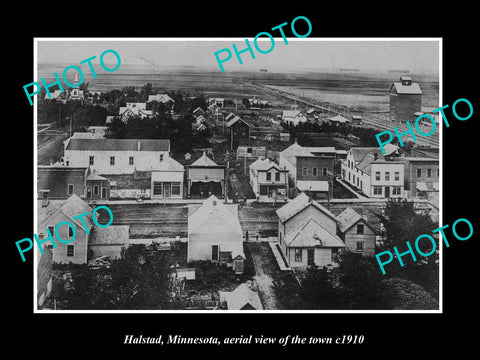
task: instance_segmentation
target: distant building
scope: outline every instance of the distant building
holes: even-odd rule
[[[263,307],[259,297],[258,293],[253,291],[244,283],[243,283],[234,290],[230,292],[224,291],[219,291],[220,302],[225,306],[227,310],[263,310]]]
[[[206,113],[202,108],[198,107],[194,110],[193,109],[192,115],[195,117],[197,117],[201,115],[204,116],[206,115]]]
[[[214,108],[222,108],[224,107],[224,103],[225,99],[223,98],[209,98],[208,101],[208,107],[213,109]]]
[[[172,98],[167,94],[165,93],[163,94],[149,95],[147,103],[148,102],[155,101],[157,102],[166,104],[166,103],[170,102],[174,103],[175,102],[173,98]]]
[[[344,125],[349,123],[350,121],[350,120],[346,118],[339,114],[336,115],[336,116],[328,118],[328,121],[333,124],[336,125]]]
[[[219,199],[212,195],[200,206],[196,205],[189,205],[188,220],[188,235],[187,262],[202,260],[209,260],[215,262],[223,263],[230,267],[237,273],[243,273],[245,256],[243,249],[243,234],[238,217],[238,209],[237,205],[231,205],[223,204]]]
[[[68,199],[71,195],[75,194],[80,197],[85,196],[86,179],[88,171],[88,167],[77,167],[54,165],[37,165],[37,199]]]
[[[105,228],[95,227],[92,231],[89,239],[88,248],[92,258],[95,258],[103,256],[107,256],[112,259],[120,258],[123,250],[125,250],[129,245],[129,238],[130,236],[129,225],[111,225]]]
[[[439,190],[439,159],[423,157],[402,157],[395,160],[405,164],[405,190],[407,190],[410,197],[415,197],[428,198],[433,194],[438,194]]]
[[[395,82],[391,85],[389,97],[390,101],[390,120],[396,122],[404,123],[411,120],[413,116],[416,112],[421,112],[422,108],[422,91],[418,83],[413,82],[411,77],[407,76],[401,76],[399,82]]]
[[[359,115],[352,115],[351,118],[351,123],[354,125],[358,125],[362,123],[362,117]]]
[[[242,140],[246,140],[250,139],[250,124],[249,124],[238,116],[236,116],[227,121],[226,128],[228,132],[231,148],[232,150]]]
[[[288,171],[282,168],[274,162],[267,158],[265,159],[258,159],[249,166],[250,182],[253,191],[257,197],[258,202],[285,202],[288,197]]]
[[[120,107],[119,110],[119,117],[120,117],[122,121],[127,121],[130,117],[139,116],[142,118],[145,118],[150,117],[154,115],[152,110],[147,110],[146,107],[146,103],[126,103],[126,107]]]
[[[307,116],[301,112],[297,110],[283,110],[282,115],[282,121],[289,125],[297,126],[299,123],[303,123],[307,121]]]
[[[207,198],[213,195],[219,198],[224,198],[225,194],[225,185],[226,171],[225,166],[217,164],[207,156],[205,151],[202,156],[191,164],[187,166],[187,196],[190,198]]]
[[[265,146],[238,146],[237,151],[237,159],[242,158],[253,158],[251,159],[265,158],[267,154],[267,151]]]

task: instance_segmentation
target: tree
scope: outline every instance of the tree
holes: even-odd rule
[[[348,298],[349,308],[356,309],[381,309],[385,307],[381,297],[382,289],[381,285],[382,275],[377,263],[373,258],[365,257],[360,254],[345,252],[340,258],[340,266],[338,270],[340,274],[340,282],[346,293]]]
[[[143,102],[147,102],[148,100],[149,95],[153,94],[152,93],[152,88],[153,88],[151,83],[147,83],[141,88],[140,95],[140,101]]]
[[[333,275],[322,268],[314,267],[310,267],[307,271],[305,278],[302,282],[300,292],[301,301],[305,309],[341,309],[345,308],[343,289],[340,288],[334,285],[334,280]]]
[[[382,295],[387,309],[404,310],[438,310],[439,306],[438,301],[434,299],[431,295],[420,286],[409,280],[396,277],[393,277],[383,280],[383,291]]]
[[[242,98],[242,104],[243,104],[245,108],[250,108],[250,103],[248,99],[249,98]]]

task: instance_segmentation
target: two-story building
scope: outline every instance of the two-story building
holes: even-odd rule
[[[391,121],[403,123],[413,120],[415,113],[421,112],[422,108],[422,91],[418,83],[412,81],[412,78],[408,76],[402,76],[398,82],[394,82],[391,86],[389,95],[390,105],[390,111],[389,113]]]
[[[330,211],[308,196],[304,192],[292,200],[276,211],[278,218],[278,224],[279,244],[288,265],[292,267],[306,267],[310,265],[325,266],[338,264],[338,254],[346,247],[337,234],[337,219]]]
[[[352,208],[348,207],[337,216],[337,234],[345,244],[345,251],[362,254],[364,256],[375,256],[376,236],[376,232],[370,224]]]
[[[133,103],[127,102],[125,107],[120,107],[119,110],[119,116],[122,121],[127,121],[130,117],[139,116],[142,118],[152,117],[153,115],[153,111],[151,110],[147,110],[146,107],[146,103]]]
[[[202,156],[193,162],[191,165],[187,166],[187,196],[190,198],[207,198],[214,194],[218,198],[224,198],[225,194],[225,188],[226,168],[222,165],[218,165],[212,160],[204,152]]]
[[[439,159],[435,158],[421,157],[404,157],[396,159],[398,161],[404,163],[405,167],[404,169],[405,183],[405,189],[408,193],[409,197],[415,198],[416,197],[427,198],[432,195],[439,192],[439,175],[440,171],[439,166]]]
[[[384,156],[379,148],[375,147],[370,148],[367,147],[363,148],[351,148],[348,153],[346,159],[342,161],[341,168],[342,179],[368,197],[380,198],[399,197],[404,197],[404,168],[403,163],[385,159],[391,159],[391,154]]]
[[[231,149],[237,146],[241,140],[246,140],[250,139],[250,125],[245,121],[236,115],[228,121],[225,125],[229,136],[228,137],[230,144]]]
[[[266,158],[267,159],[258,159],[249,166],[250,182],[252,189],[256,196],[259,202],[282,202],[286,201],[288,192],[288,171],[282,168],[270,159]]]

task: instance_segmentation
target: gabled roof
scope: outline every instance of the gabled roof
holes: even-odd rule
[[[106,151],[170,151],[170,140],[144,139],[70,139],[66,147],[66,150],[81,150]],[[140,145],[140,150],[139,149],[139,143]]]
[[[202,156],[192,163],[190,166],[201,167],[207,167],[218,166],[215,162],[208,157],[205,152],[204,152]]]
[[[281,156],[285,158],[290,162],[293,164],[296,159],[297,156],[309,157],[313,157],[315,156],[304,147],[301,146],[296,142],[281,152]]]
[[[108,179],[99,175],[95,173],[93,173],[89,174],[86,178],[86,180],[97,180],[108,181]]]
[[[206,199],[201,206],[191,212],[188,217],[188,235],[194,232],[212,217],[216,217],[220,218],[226,231],[234,232],[243,236],[243,234],[237,214],[237,213],[232,206],[228,206],[222,203],[223,202],[213,195]]]
[[[220,297],[226,301],[228,310],[240,310],[245,308],[245,306],[250,306],[256,310],[263,310],[263,306],[257,293],[252,291],[244,282],[243,284],[239,285],[236,289],[231,292],[220,292]]]
[[[330,233],[318,223],[311,218],[302,224],[301,224],[294,230],[286,235],[285,240],[288,247],[345,247],[345,245],[341,239],[336,235]]]
[[[313,180],[309,181],[303,180],[297,180],[297,188],[298,190],[303,192],[307,191],[320,192],[327,192],[329,189],[329,185],[328,181]]]
[[[371,164],[374,160],[375,162],[374,155],[370,154],[366,154],[364,158],[356,165],[356,168],[369,175],[371,174]]]
[[[231,120],[230,119],[235,117],[236,115],[232,112],[226,116],[225,119],[227,121]]]
[[[249,127],[250,127],[250,124],[249,124],[245,121],[239,117],[235,115],[235,117],[228,121],[226,125],[227,129],[228,128],[230,127],[239,121],[243,122],[244,123]]]
[[[350,150],[354,159],[356,163],[360,162],[365,156],[367,154],[377,154],[379,159],[384,159],[384,157],[380,148],[378,147],[351,147]]]
[[[269,158],[263,159],[259,158],[251,164],[249,165],[250,169],[252,169],[256,171],[267,171],[271,169],[272,168],[274,168],[279,171],[287,171],[283,169],[277,164],[270,159]]]
[[[314,206],[320,211],[336,221],[335,216],[327,209],[314,200],[312,200],[304,193],[302,193],[292,200],[276,211],[277,215],[282,223],[283,223],[297,214],[309,206]]]
[[[404,85],[400,82],[394,82],[391,87],[390,92],[392,92],[392,90],[398,94],[422,94],[422,91],[418,83],[412,82],[411,85]]]
[[[342,211],[337,217],[337,219],[338,229],[343,233],[350,229],[353,226],[360,221],[367,225],[371,230],[375,232],[373,228],[363,219],[363,217],[350,207],[348,207]]]
[[[154,95],[149,95],[148,100],[148,102],[153,101],[161,102],[165,103],[169,101],[175,101],[167,94],[158,94]]]
[[[205,114],[205,112],[202,108],[198,107],[191,112],[194,114],[197,112],[200,112],[204,114]]]
[[[91,216],[92,209],[88,204],[75,194],[71,196],[60,205],[58,203],[54,203],[50,209],[46,209],[50,207],[50,203],[46,208],[39,207],[37,212],[38,220],[38,225],[44,222],[61,212],[66,216],[79,227],[83,229],[84,227],[81,219],[84,219],[85,225],[89,231],[94,225],[93,220]],[[88,211],[90,216],[86,216],[73,220],[73,218]],[[96,215],[99,216],[98,212]]]
[[[346,123],[350,121],[339,114],[335,116],[328,119],[329,120],[335,122]]]
[[[170,157],[169,157],[163,161],[158,165],[156,165],[154,170],[151,170],[156,172],[167,171],[173,171],[171,172],[178,171],[184,171],[184,166],[180,163],[174,159]]]
[[[336,154],[336,150],[335,147],[304,147],[307,151],[313,154],[316,153],[329,154],[334,155]]]

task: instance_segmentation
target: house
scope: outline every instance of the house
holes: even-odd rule
[[[202,115],[200,115],[196,117],[196,125],[200,125],[206,122],[206,118]]]
[[[156,168],[151,170],[151,198],[175,199],[174,198],[180,199],[183,198],[184,190],[184,166],[172,158],[167,156]]]
[[[238,146],[237,151],[237,159],[242,158],[265,158],[267,154],[267,151],[265,146]]]
[[[67,96],[66,93],[58,89],[51,92],[49,97],[47,92],[45,95],[45,99],[64,100],[65,100]]]
[[[228,122],[234,118],[237,117],[235,116],[237,115],[232,112],[231,112],[225,117],[225,121]]]
[[[285,202],[288,197],[288,171],[284,169],[268,158],[264,159],[258,159],[249,166],[250,183],[259,203],[264,202]]]
[[[230,292],[224,291],[219,291],[220,303],[224,304],[227,310],[263,310],[263,307],[259,297],[258,293],[253,291],[249,288],[247,284],[243,283],[234,290]]]
[[[290,140],[290,133],[280,133],[280,141],[285,142],[291,141]]]
[[[237,273],[242,273],[244,265],[245,255],[243,251],[243,235],[238,216],[238,209],[237,205],[230,205],[224,204],[216,197],[212,195],[200,206],[196,205],[189,205],[188,218],[188,235],[187,262],[193,261],[206,260],[223,263],[230,267]]]
[[[170,102],[174,103],[175,102],[173,98],[172,98],[167,94],[165,93],[163,94],[149,95],[147,102],[157,101],[156,102],[167,104],[166,103]]]
[[[395,82],[390,86],[389,97],[390,105],[389,116],[391,121],[396,122],[405,123],[406,121],[410,121],[416,112],[421,112],[422,108],[422,91],[418,83],[413,82],[411,77],[407,76],[401,76],[399,82]]]
[[[405,181],[405,190],[411,198],[419,197],[422,198],[428,198],[436,193],[437,195],[439,191],[439,158],[419,157],[401,157],[394,160],[401,162],[405,165],[405,171],[404,175]]]
[[[342,161],[341,168],[341,173],[342,179],[352,186],[358,189],[368,197],[383,198],[394,197],[392,198],[404,197],[404,164],[396,161],[392,161],[394,152],[384,156],[379,148],[375,147],[369,148],[370,147],[360,148],[352,147],[347,154],[347,159]]]
[[[59,165],[37,165],[37,199],[68,199],[71,195],[75,194],[80,197],[85,196],[85,192],[86,180],[88,172],[88,167],[61,166]]]
[[[345,245],[345,251],[362,254],[364,256],[375,256],[376,232],[366,220],[353,209],[348,207],[337,216],[337,234],[344,243]]]
[[[250,108],[257,108],[264,107],[268,105],[268,102],[264,100],[260,100],[260,99],[254,96],[253,98],[248,99],[250,106]]]
[[[212,109],[215,108],[223,108],[224,106],[224,98],[209,98],[208,101],[208,107]]]
[[[214,194],[218,198],[224,198],[225,194],[225,188],[226,168],[222,165],[218,165],[212,160],[204,152],[202,156],[187,167],[187,196],[190,198],[206,198]]]
[[[95,258],[103,256],[107,256],[111,259],[120,258],[122,253],[129,245],[130,229],[129,225],[111,225],[105,228],[97,227],[93,228],[90,235],[88,246],[88,250],[90,254],[89,258]]]
[[[82,90],[78,87],[73,87],[75,88],[71,88],[68,93],[69,97],[69,99],[74,100],[83,100],[84,98],[84,91]],[[79,84],[78,72],[76,70],[75,72],[73,84]]]
[[[52,252],[47,246],[43,246],[43,254],[41,254],[37,267],[37,303],[39,308],[42,307],[46,299],[50,296],[52,289]]]
[[[119,114],[118,114],[122,121],[127,121],[130,117],[139,116],[142,118],[152,117],[154,115],[152,110],[147,110],[146,107],[146,103],[133,103],[127,102],[125,107],[120,107],[119,110]]]
[[[352,115],[351,117],[351,121],[352,125],[358,125],[362,124],[362,117],[359,115]]]
[[[91,133],[94,138],[104,138],[106,133],[108,130],[109,129],[108,126],[89,126],[87,129],[88,132]]]
[[[55,241],[56,247],[54,248],[51,242],[45,242],[46,246],[52,251],[52,261],[55,263],[68,263],[83,264],[87,262],[89,236],[94,225],[93,221],[91,217],[92,209],[87,203],[74,194],[64,201],[52,201],[46,206],[38,206],[37,211],[37,232],[40,242],[48,236],[47,229],[54,239],[59,237],[65,240],[72,238],[74,232],[72,228],[66,225],[57,227],[57,225],[63,222],[69,222],[75,227],[75,239],[71,242],[67,243]],[[86,212],[91,215],[79,218],[77,216]],[[54,233],[57,228],[58,234]]]
[[[336,116],[328,118],[328,122],[329,121],[333,124],[338,125],[342,125],[347,124],[351,121],[350,120],[344,117],[339,114],[336,115]]]
[[[239,117],[235,116],[228,121],[226,125],[227,130],[230,138],[231,150],[236,145],[242,140],[246,140],[250,139],[250,125]]]
[[[85,197],[87,201],[96,200],[108,200],[110,197],[110,180],[97,174],[93,172],[86,176],[85,183]]]
[[[332,213],[303,192],[294,199],[276,211],[278,218],[279,245],[288,265],[292,267],[305,267],[311,265],[323,266],[334,265],[338,262],[338,253],[344,249],[345,245],[337,234],[337,219]]]
[[[303,113],[298,110],[283,110],[282,115],[282,121],[290,125],[296,126],[300,123],[303,123],[307,121],[307,117]]]
[[[64,161],[65,165],[75,167],[87,167],[101,175],[114,174],[132,174],[136,171],[145,171],[160,170],[164,162],[169,159],[170,144],[170,140],[142,139],[74,139],[70,138],[65,142],[64,157]]]
[[[311,195],[318,199],[332,197],[333,193],[333,184],[334,166],[336,159],[336,152],[334,147],[302,147],[296,142],[280,153],[279,162],[280,166],[289,171],[289,188],[302,192],[308,191]]]

